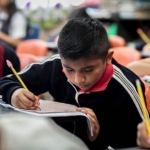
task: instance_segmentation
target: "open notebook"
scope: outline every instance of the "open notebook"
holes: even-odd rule
[[[15,111],[16,111],[32,115],[36,116],[47,117],[65,117],[78,116],[82,116],[86,117],[87,122],[89,130],[92,136],[93,134],[93,132],[91,122],[87,115],[83,113],[75,111],[77,107],[73,105],[62,103],[52,101],[44,100],[40,100],[40,108],[38,108],[35,110],[31,110],[19,109],[12,106],[13,105],[5,104],[1,99],[0,104],[1,105],[5,107],[13,109]]]

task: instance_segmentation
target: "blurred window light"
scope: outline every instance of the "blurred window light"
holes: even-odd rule
[[[39,7],[45,7],[43,8],[50,7],[54,7],[57,6],[55,5],[59,3],[64,7],[69,7],[71,5],[71,1],[73,5],[75,5],[81,2],[77,2],[79,1],[84,1],[82,0],[75,0],[75,3],[74,1],[73,3],[74,0],[16,0],[16,3],[19,8],[24,9],[29,7],[31,9],[35,9]]]
[[[55,5],[59,3],[64,7],[69,7],[70,5],[70,0],[49,0],[50,6],[52,7],[57,6]]]
[[[85,0],[70,0],[71,4],[71,5],[76,6],[78,6],[82,4]]]
[[[35,9],[39,7],[47,7],[48,5],[48,0],[16,0],[16,3],[19,8],[24,9],[27,7],[29,7],[31,9]]]

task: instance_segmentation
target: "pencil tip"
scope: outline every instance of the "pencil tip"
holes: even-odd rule
[[[12,64],[9,60],[6,60],[6,62],[9,68],[10,66],[11,68]]]

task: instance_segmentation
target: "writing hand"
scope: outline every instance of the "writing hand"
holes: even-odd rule
[[[150,137],[148,137],[148,132],[147,131],[145,122],[143,122],[139,124],[137,130],[138,128],[137,135],[137,145],[143,148],[150,148]]]
[[[11,100],[12,105],[17,108],[32,110],[36,109],[39,105],[39,102],[37,97],[32,93],[31,92],[26,90],[22,88],[15,90],[12,95]]]

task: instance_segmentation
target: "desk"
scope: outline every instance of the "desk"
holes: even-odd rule
[[[52,118],[56,123],[70,132],[74,134],[76,130],[77,126],[85,125],[84,126],[85,130],[88,123],[88,125],[89,129],[92,135],[92,131],[90,123],[85,116],[80,114],[80,112],[77,112],[71,115],[67,114],[69,115],[62,116],[64,115],[61,116],[57,115],[57,113],[54,115],[48,116],[40,115],[39,113],[39,116],[34,114],[25,113],[17,110],[11,109],[13,108],[6,107],[1,104],[0,107],[0,115],[10,114],[13,113],[17,113],[29,115],[33,117],[46,118],[44,117],[48,118]]]
[[[11,109],[7,108],[6,108],[0,105],[0,115],[9,114],[9,113],[13,113],[16,112]]]
[[[75,122],[76,121],[77,122],[81,121],[80,122],[84,121],[82,120],[86,118],[82,117],[77,116],[79,117],[73,116],[75,117],[73,117],[68,118],[67,116],[67,120],[66,120],[63,119],[65,118],[52,118],[55,122],[59,124],[60,123],[61,125],[62,120],[65,124],[65,121],[68,121],[66,122],[70,121],[70,122],[74,121]],[[3,115],[10,113],[14,113],[15,111],[9,108],[6,108],[0,105],[0,116]],[[133,148],[121,149],[117,149],[120,150],[142,150],[140,148],[136,147],[137,148]],[[66,126],[62,125],[63,128],[66,128],[64,127]],[[72,129],[69,129],[73,131],[72,132],[74,131],[74,129],[72,130]],[[17,113],[19,113],[18,111]]]

